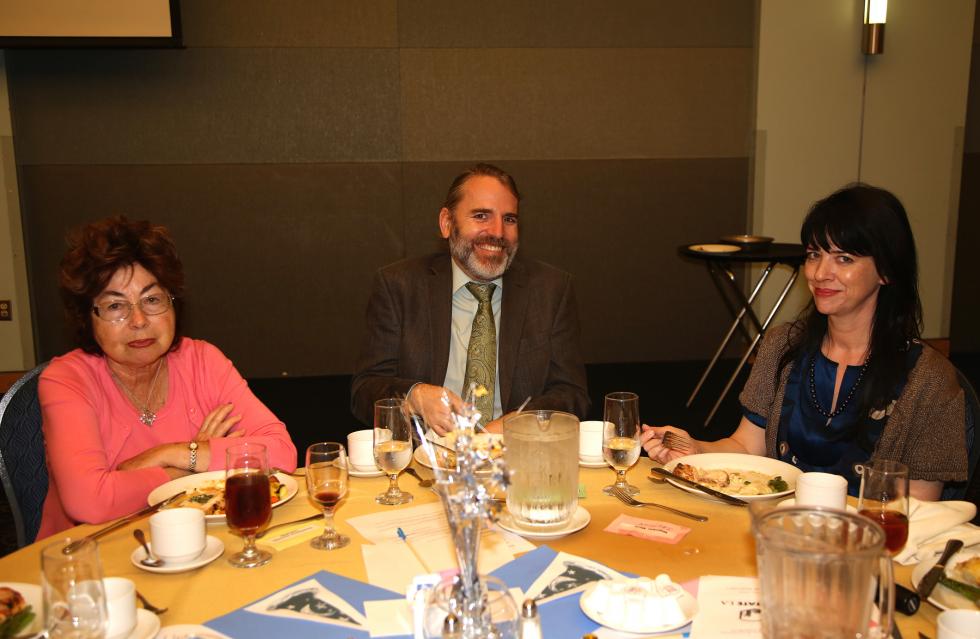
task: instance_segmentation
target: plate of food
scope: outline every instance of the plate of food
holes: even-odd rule
[[[740,246],[732,244],[723,244],[709,243],[707,244],[695,244],[688,247],[690,251],[709,253],[717,253],[721,254],[728,253],[734,253],[741,250]]]
[[[781,461],[757,455],[730,453],[702,453],[678,458],[665,465],[666,470],[695,482],[748,501],[784,497],[794,492],[797,478],[801,472],[798,468]],[[667,481],[680,488],[697,495],[714,499],[696,489],[687,487],[667,476]]]
[[[980,609],[980,545],[974,545],[960,551],[948,561],[943,575],[929,597],[929,602],[943,610],[959,609],[974,610]],[[919,583],[925,575],[935,564],[938,558],[938,554],[932,558],[922,561],[912,570],[911,579],[913,588],[917,588]]]
[[[154,504],[181,491],[186,491],[184,496],[167,505],[166,508],[189,507],[196,508],[204,511],[208,522],[225,522],[224,489],[225,471],[219,470],[190,475],[170,481],[154,489],[147,497],[148,504]],[[283,473],[270,474],[270,490],[273,508],[280,506],[294,497],[298,490],[298,484],[294,478]]]
[[[452,431],[443,436],[430,435],[429,439],[437,445],[433,447],[436,458],[436,464],[441,468],[455,468],[455,450],[457,431]],[[475,433],[474,438],[476,447],[489,451],[491,457],[496,458],[503,454],[503,437],[501,433]],[[433,464],[425,447],[420,445],[414,450],[414,458],[420,464],[428,468],[433,468]]]
[[[3,639],[32,636],[43,629],[43,620],[42,591],[40,585],[15,582],[0,582],[0,635]]]

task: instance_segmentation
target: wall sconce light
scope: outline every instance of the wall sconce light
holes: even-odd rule
[[[863,53],[867,55],[875,55],[882,54],[884,49],[885,26],[887,9],[887,0],[865,0],[863,42]]]

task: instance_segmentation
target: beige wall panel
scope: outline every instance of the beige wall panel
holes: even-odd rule
[[[812,202],[857,179],[860,152],[861,100],[863,77],[863,57],[860,53],[861,5],[853,0],[761,0],[756,126],[759,131],[755,156],[753,232],[787,242],[798,242],[801,223]],[[801,277],[776,322],[793,320],[811,297]],[[761,309],[769,310],[780,292],[772,283],[761,295]]]
[[[533,47],[751,47],[754,22],[754,0],[579,0],[574,2],[554,0],[500,0],[490,3],[463,3],[452,0],[399,0],[398,7],[400,45],[406,47]]]
[[[514,175],[522,194],[521,251],[574,274],[583,328],[583,350],[588,362],[619,362],[709,358],[731,320],[702,263],[681,259],[676,250],[681,244],[715,240],[721,235],[739,231],[744,225],[748,160],[736,159],[553,162],[500,160],[499,164]],[[435,218],[450,182],[464,165],[456,163],[409,163],[404,166],[407,254],[424,254],[437,248]]]
[[[502,157],[518,159],[553,159],[681,157],[743,157],[747,155],[750,120],[752,51],[748,49],[456,49],[450,50],[410,49],[401,51],[403,158],[407,161],[445,161],[484,157]]]
[[[23,168],[23,193],[32,213],[28,223],[29,251],[37,303],[36,316],[45,358],[68,350],[56,286],[56,269],[64,248],[65,229],[114,212],[153,220],[170,226],[183,259],[188,282],[187,334],[218,344],[246,376],[342,374],[350,372],[357,351],[371,278],[376,267],[404,255],[398,166],[390,164],[357,164],[353,165],[77,166]]]
[[[953,352],[980,352],[980,268],[977,263],[977,243],[980,239],[980,154],[970,153],[964,156],[958,225],[958,241],[956,249],[955,275],[953,284],[952,313],[950,331],[951,345]]]
[[[142,164],[385,161],[398,159],[399,147],[397,51],[372,49],[240,49],[216,48],[160,51],[14,51],[7,53],[19,164]]]
[[[864,128],[861,179],[890,189],[900,198],[908,211],[920,257],[919,288],[923,306],[925,338],[948,336],[959,185],[963,148],[960,128],[964,127],[974,15],[974,0],[948,0],[938,12],[934,2],[918,1],[889,4],[886,53],[873,61],[869,71]]]
[[[184,45],[189,47],[397,47],[397,0],[253,0],[184,0],[181,4]]]

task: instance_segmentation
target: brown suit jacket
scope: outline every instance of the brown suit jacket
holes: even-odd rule
[[[449,253],[405,260],[382,268],[376,274],[366,316],[367,332],[352,382],[352,412],[367,426],[373,422],[373,402],[382,398],[403,395],[417,382],[442,385],[448,365],[451,323],[452,268]],[[584,417],[589,407],[584,364],[581,355],[577,309],[570,275],[544,263],[516,258],[504,276],[498,349],[498,361],[501,405],[504,413],[515,410],[530,394],[533,398],[527,408],[561,410]]]

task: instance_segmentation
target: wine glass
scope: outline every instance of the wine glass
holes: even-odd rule
[[[322,535],[312,540],[310,545],[315,549],[330,550],[344,547],[350,543],[350,538],[337,532],[334,527],[333,518],[335,509],[348,493],[348,461],[346,451],[342,444],[334,442],[323,442],[310,445],[306,452],[306,480],[309,497],[324,511],[324,531]]]
[[[396,398],[388,398],[375,401],[374,422],[374,455],[377,466],[389,476],[390,482],[387,491],[376,497],[376,502],[383,505],[396,505],[410,502],[414,498],[411,494],[400,490],[397,482],[398,474],[411,462],[413,447],[411,424],[404,409],[404,401]]]
[[[633,495],[638,494],[640,490],[626,481],[625,472],[638,461],[641,448],[640,438],[639,397],[633,392],[615,392],[605,395],[603,438],[602,443],[604,460],[616,471],[617,475],[615,484],[604,487],[602,492],[611,495],[615,487]]]
[[[228,558],[232,566],[243,568],[261,567],[272,559],[272,551],[255,545],[255,535],[267,525],[271,517],[271,501],[268,456],[266,446],[251,441],[229,447],[226,451],[226,479],[225,486],[226,518],[229,528],[236,534],[243,537],[244,547],[242,551]]]
[[[909,485],[908,467],[900,462],[885,460],[873,460],[862,465],[857,465],[856,470],[861,477],[858,505],[859,513],[881,525],[885,533],[885,547],[892,556],[896,555],[904,548],[908,537],[909,521],[908,517],[909,507],[908,497]]]
[[[96,542],[90,539],[83,539],[73,543],[71,539],[65,539],[46,546],[42,551],[41,564],[44,618],[45,637],[70,637],[82,639],[102,639],[108,627],[108,616],[101,563]]]

